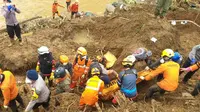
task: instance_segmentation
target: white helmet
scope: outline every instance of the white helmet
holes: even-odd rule
[[[132,66],[136,60],[136,59],[134,55],[131,55],[127,56],[127,57],[123,59],[122,64],[123,65],[128,65]]]
[[[40,46],[42,47],[38,48],[38,54],[42,55],[46,53],[49,53],[49,50],[47,46]]]

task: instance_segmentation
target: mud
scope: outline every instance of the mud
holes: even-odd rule
[[[89,56],[92,57],[101,53],[100,51],[104,52],[111,51],[118,59],[114,67],[115,70],[120,71],[122,59],[133,52],[133,50],[139,47],[145,47],[153,51],[153,60],[159,57],[162,50],[166,48],[171,48],[179,51],[186,59],[189,52],[194,45],[199,44],[199,28],[189,23],[185,25],[177,24],[176,26],[172,26],[165,18],[164,20],[155,19],[153,15],[153,10],[152,6],[146,5],[138,5],[127,11],[119,11],[114,15],[110,17],[85,18],[81,19],[77,19],[70,21],[65,21],[46,19],[37,20],[36,22],[27,23],[27,28],[26,33],[33,32],[33,35],[23,36],[24,46],[19,46],[17,41],[15,46],[7,47],[8,43],[8,38],[6,34],[0,34],[0,57],[0,63],[2,63],[4,68],[13,71],[19,75],[24,75],[25,71],[36,66],[37,58],[37,48],[43,45],[48,46],[54,57],[57,61],[59,55],[64,54],[68,55],[72,63],[76,49],[80,46],[84,46],[88,51]],[[199,101],[200,97],[198,96],[193,100],[185,100],[182,96],[182,92],[191,92],[187,90],[188,87],[193,89],[194,83],[191,85],[184,85],[180,84],[179,88],[174,92],[168,93],[163,97],[155,96],[156,101],[144,102],[143,98],[149,86],[153,84],[154,82],[150,83],[144,83],[139,86],[139,94],[137,102],[127,102],[123,105],[116,107],[117,108],[112,107],[110,103],[104,102],[104,111],[125,111],[126,108],[131,112],[135,111],[142,112],[148,111],[163,112],[199,112]],[[78,111],[79,96],[75,94],[64,93],[56,96],[52,95],[51,102],[50,111],[66,112],[67,110],[70,112],[74,112]],[[175,12],[170,11],[166,19],[186,19],[194,20],[198,14],[196,11],[192,12],[179,10]],[[29,100],[28,97],[25,93],[22,84],[20,91],[27,104]],[[137,63],[136,67],[138,71],[144,69],[146,63]],[[150,39],[153,37],[157,38],[157,42],[153,43]],[[23,76],[17,80],[24,82],[24,78]],[[196,22],[199,23],[199,17],[197,17]],[[180,97],[180,99],[176,99],[176,97]]]

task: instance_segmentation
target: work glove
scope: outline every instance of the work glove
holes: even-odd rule
[[[142,80],[145,80],[145,77],[143,76],[138,77]]]
[[[147,66],[146,65],[145,70],[148,70],[151,69]]]
[[[37,64],[36,69],[36,71],[39,72],[40,70],[39,71],[39,66]]]
[[[196,63],[196,59],[194,58],[192,58],[190,64],[192,65]]]
[[[9,11],[14,10],[16,10],[16,8],[12,5],[8,5],[7,7]]]
[[[166,61],[163,59],[164,58],[160,59],[160,63],[162,64]]]
[[[49,78],[50,81],[54,79],[54,73],[52,72]]]
[[[81,77],[81,79],[84,79],[86,75],[84,73]]]
[[[4,108],[7,109],[8,109],[8,106],[4,105]]]
[[[31,99],[33,100],[37,100],[39,96],[38,95],[36,92],[36,90],[37,89],[33,88],[31,89],[32,93]]]
[[[189,67],[185,68],[180,68],[181,72],[182,71],[190,72],[191,70],[191,68]]]

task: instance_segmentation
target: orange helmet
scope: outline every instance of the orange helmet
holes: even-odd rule
[[[63,63],[68,63],[69,62],[69,58],[65,55],[60,55],[60,62]]]
[[[77,53],[84,56],[87,55],[87,50],[83,47],[79,47],[77,51]]]

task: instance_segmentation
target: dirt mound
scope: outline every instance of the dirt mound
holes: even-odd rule
[[[48,46],[52,52],[55,58],[57,59],[59,55],[63,53],[67,55],[72,59],[75,53],[76,48],[80,46],[85,46],[88,50],[90,56],[100,53],[98,50],[111,51],[116,55],[118,59],[118,63],[128,54],[132,53],[133,49],[140,47],[146,47],[153,51],[153,54],[158,55],[163,49],[168,48],[176,49],[180,48],[179,34],[176,29],[171,26],[167,21],[160,21],[153,18],[153,14],[148,11],[149,6],[136,6],[129,11],[123,12],[119,12],[115,15],[111,17],[86,18],[81,20],[73,20],[72,22],[66,21],[58,23],[52,25],[48,22],[43,20],[38,23],[44,23],[44,28],[36,29],[32,36],[23,36],[24,46],[15,45],[11,47],[12,48],[7,47],[8,41],[7,37],[3,36],[0,47],[1,51],[0,56],[2,57],[0,61],[4,66],[4,67],[14,71],[32,67],[36,64],[37,60],[37,48],[43,45]],[[159,40],[155,43],[149,40],[154,37]],[[49,27],[47,23],[49,23]]]

